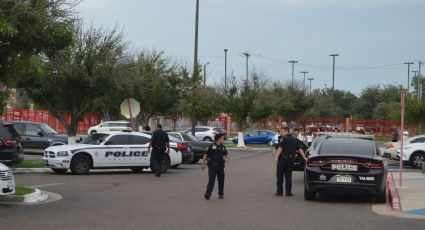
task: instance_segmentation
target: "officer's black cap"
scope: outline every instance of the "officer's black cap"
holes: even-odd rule
[[[214,138],[215,141],[217,141],[223,137],[224,137],[224,133],[218,133],[220,134],[216,134]]]

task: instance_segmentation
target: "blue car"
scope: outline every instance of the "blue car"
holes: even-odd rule
[[[245,144],[262,144],[270,146],[273,146],[278,140],[278,134],[272,131],[268,130],[255,130],[244,134],[244,140]],[[233,138],[233,143],[236,144],[238,143],[238,137],[234,137],[236,138]]]

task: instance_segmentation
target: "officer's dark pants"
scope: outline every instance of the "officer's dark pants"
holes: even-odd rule
[[[286,194],[291,194],[292,186],[292,180],[293,162],[293,158],[289,158],[291,159],[281,159],[278,161],[276,173],[277,179],[277,193],[279,194],[283,194],[283,187],[284,177],[285,179],[285,188]]]
[[[165,149],[153,149],[151,156],[150,163],[151,161],[151,170],[156,174],[160,175],[162,171],[161,168],[162,162],[164,158],[165,154]]]
[[[211,194],[213,190],[215,182],[216,176],[218,180],[219,194],[220,195],[224,195],[224,183],[225,175],[224,168],[222,167],[209,167],[208,170],[209,179],[206,192],[207,194]]]

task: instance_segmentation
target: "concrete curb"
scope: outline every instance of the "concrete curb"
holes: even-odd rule
[[[394,183],[393,176],[393,175],[391,172],[387,177],[387,183],[388,203],[387,203],[389,208],[394,211],[399,212],[401,212],[401,208],[400,199]]]
[[[2,201],[9,203],[21,203],[28,204],[42,202],[48,199],[48,195],[42,191],[38,189],[34,189],[36,190],[32,193],[23,196],[9,195],[11,196],[2,197],[1,200]]]
[[[11,168],[12,172],[15,173],[19,174],[20,173],[40,173],[51,172],[51,169],[49,168]]]

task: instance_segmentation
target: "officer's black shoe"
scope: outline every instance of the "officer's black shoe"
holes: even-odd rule
[[[224,197],[224,195],[219,195],[219,199],[223,199]]]
[[[275,196],[282,197],[283,197],[283,194],[281,193],[275,193]]]
[[[155,175],[156,177],[160,177],[161,175],[161,173],[156,173]]]
[[[207,201],[208,200],[210,199],[211,195],[212,194],[206,193],[205,192],[204,197]]]
[[[286,193],[286,197],[292,197],[294,195],[291,193],[287,194]]]

